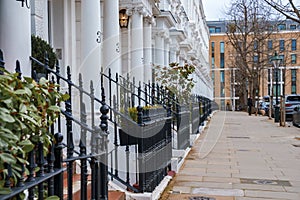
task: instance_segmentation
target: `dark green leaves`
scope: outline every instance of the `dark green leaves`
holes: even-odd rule
[[[44,78],[40,79],[39,83],[37,83],[31,78],[26,77],[22,80],[18,80],[16,72],[14,75],[4,70],[4,74],[0,76],[0,177],[4,178],[7,174],[7,169],[4,167],[5,163],[10,165],[12,170],[12,177],[14,180],[14,184],[16,184],[18,179],[16,177],[23,176],[21,168],[22,164],[27,164],[26,158],[26,153],[32,151],[39,142],[44,143],[44,154],[46,154],[51,141],[52,135],[49,135],[49,127],[54,123],[60,112],[59,102],[68,98],[70,96],[59,93],[58,89],[59,85],[50,82]],[[3,187],[4,183],[0,181],[0,193],[6,193],[11,191]]]

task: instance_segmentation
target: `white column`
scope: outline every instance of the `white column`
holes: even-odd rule
[[[170,63],[178,62],[177,61],[176,52],[176,46],[172,46],[170,49],[170,56],[169,60],[170,58]]]
[[[163,41],[165,42],[164,49],[164,64],[165,66],[169,66],[170,61],[169,58],[169,46],[170,46],[169,42],[169,38],[168,38]]]
[[[138,8],[134,8],[133,11],[131,18],[132,19],[131,26],[131,68],[129,73],[131,78],[135,78],[137,84],[140,80],[141,84],[144,80],[144,65],[143,40],[143,20],[142,9],[143,8],[139,7]]]
[[[161,4],[160,9],[165,11],[169,11],[169,7],[170,5],[168,0],[162,0],[160,4],[160,6]]]
[[[100,44],[101,40],[100,23],[100,0],[89,0],[87,1],[81,1],[81,42],[80,40],[81,46],[81,63],[78,71],[83,74],[84,86],[89,88],[89,84],[90,80],[93,80],[95,88],[99,90],[100,82],[101,60],[101,48]]]
[[[73,0],[64,0],[63,3],[64,8],[63,13],[63,23],[64,28],[63,30],[64,36],[63,40],[64,44],[64,49],[63,53],[64,57],[64,61],[63,66],[70,66],[72,70],[72,74],[77,74],[75,67],[76,61],[76,37],[74,33],[76,33],[75,28],[75,14],[74,16],[75,10],[75,1]]]
[[[130,46],[131,45],[130,30],[131,29],[123,28],[122,28],[121,31],[121,71],[122,75],[126,75],[124,77],[126,77],[127,72],[128,74],[131,64]]]
[[[4,54],[5,67],[8,71],[15,72],[16,60],[19,60],[21,65],[21,69],[23,76],[31,76],[31,65],[29,57],[31,54],[31,29],[30,10],[25,4],[23,8],[20,2],[13,0],[0,0],[0,22],[1,26],[0,43],[0,47]]]
[[[103,61],[104,73],[107,73],[109,68],[111,69],[112,73],[114,77],[116,72],[120,74],[121,70],[121,61],[120,54],[121,48],[120,39],[120,35],[119,30],[120,32],[119,21],[119,1],[115,0],[104,0],[103,17]]]
[[[164,37],[163,39],[164,32],[162,31],[160,31],[156,33],[155,40],[155,65],[165,66],[164,65]]]
[[[179,59],[179,65],[184,65],[185,64],[185,60],[184,60],[182,55]]]
[[[31,13],[31,34],[37,35],[38,36],[49,43],[50,43],[49,33],[48,26],[49,28],[48,21],[48,1],[30,1]]]
[[[144,66],[144,80],[145,82],[152,81],[152,63],[153,65],[152,58],[152,18],[147,18],[145,19],[144,28]]]

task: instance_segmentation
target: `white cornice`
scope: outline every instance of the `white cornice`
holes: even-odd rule
[[[186,36],[183,30],[173,29],[175,28],[171,29],[170,28],[169,33],[171,37],[176,37],[176,40],[180,42],[185,40],[186,38]]]
[[[168,23],[169,27],[173,27],[174,26],[178,23],[177,22],[175,18],[171,12],[169,11],[163,11],[161,10],[159,15],[155,16],[158,18],[165,18]]]
[[[185,40],[186,41],[181,42],[180,44],[180,48],[187,49],[188,51],[192,49],[192,47],[190,43]]]

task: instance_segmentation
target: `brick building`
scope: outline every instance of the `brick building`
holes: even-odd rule
[[[237,95],[236,91],[239,86],[235,79],[237,73],[240,73],[238,67],[236,67],[232,64],[234,55],[232,52],[233,48],[226,33],[226,28],[229,21],[221,21],[207,21],[210,33],[210,39],[209,60],[211,68],[211,75],[213,80],[214,90],[214,98],[223,111],[229,103],[231,109],[237,110],[242,104],[241,98]],[[268,61],[273,56],[275,51],[278,52],[279,57],[283,60],[280,65],[278,73],[278,96],[290,94],[300,94],[300,79],[298,78],[300,75],[300,58],[299,60],[300,52],[300,38],[299,40],[300,26],[296,22],[290,21],[284,21],[286,22],[273,23],[272,32],[265,43],[264,49],[266,58]],[[276,92],[276,84],[274,70],[275,72],[272,62],[266,62],[260,74],[259,90],[256,94],[256,99],[261,99],[265,96],[275,96]],[[258,58],[253,54],[253,63]],[[242,97],[243,98],[247,98],[248,94]]]

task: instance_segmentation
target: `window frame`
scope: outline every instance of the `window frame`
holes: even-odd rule
[[[277,25],[278,30],[286,30],[286,24],[281,24],[283,23]]]
[[[285,49],[285,40],[281,39],[279,41],[279,49],[280,51],[284,51]]]
[[[297,49],[297,40],[295,39],[291,39],[291,49],[292,51],[296,51]]]
[[[273,41],[272,40],[268,40],[268,50],[272,50],[273,48]]]
[[[290,26],[290,30],[296,30],[297,29],[297,25],[295,24],[291,24]],[[293,28],[292,29],[292,27],[293,27]]]
[[[221,27],[215,27],[215,33],[221,33]]]
[[[295,54],[291,54],[291,64],[296,64],[297,62],[297,55]],[[293,58],[294,58],[294,59],[293,60]]]

